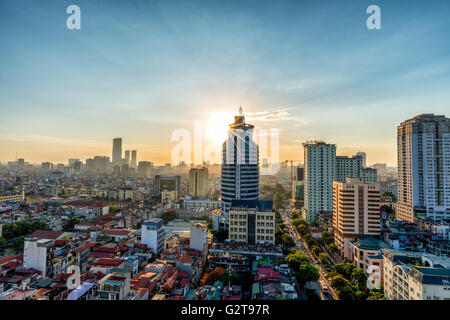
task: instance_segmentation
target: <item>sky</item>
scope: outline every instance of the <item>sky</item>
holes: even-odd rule
[[[449,1],[376,1],[290,1],[278,0],[230,1],[78,0],[33,1],[0,0],[0,162],[12,161],[17,156],[33,163],[44,162],[67,163],[68,158],[84,159],[98,155],[111,156],[113,137],[123,137],[124,149],[137,149],[138,159],[159,163],[170,162],[172,150],[177,143],[171,140],[172,133],[179,128],[193,132],[194,121],[200,121],[206,127],[204,140],[221,137],[241,104],[248,121],[258,128],[280,130],[280,160],[303,160],[303,141],[322,140],[337,145],[338,155],[350,155],[360,151],[366,152],[368,164],[384,162],[396,166],[396,125],[420,113],[450,114],[450,44],[448,40],[450,9]],[[370,30],[366,27],[367,7],[373,3],[381,8],[381,30]],[[77,4],[81,10],[81,30],[69,30],[66,26],[67,6]]]

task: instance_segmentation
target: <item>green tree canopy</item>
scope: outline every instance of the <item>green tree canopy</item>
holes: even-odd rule
[[[273,202],[274,206],[276,209],[280,209],[282,207],[283,201],[283,197],[279,192],[275,192],[273,198]]]

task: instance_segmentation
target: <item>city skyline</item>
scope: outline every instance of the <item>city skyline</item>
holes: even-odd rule
[[[170,150],[177,143],[170,140],[172,131],[182,128],[192,131],[195,120],[205,125],[227,114],[230,122],[239,105],[243,106],[247,117],[257,128],[280,128],[280,160],[302,159],[302,143],[308,140],[321,140],[338,145],[337,155],[352,155],[359,151],[367,152],[369,164],[384,162],[391,166],[396,164],[396,127],[404,120],[423,113],[445,114],[450,94],[447,90],[450,70],[445,34],[439,31],[447,29],[449,8],[439,1],[423,3],[377,1],[383,11],[383,28],[374,32],[365,27],[367,2],[363,1],[325,4],[286,2],[277,3],[246,1],[238,6],[215,1],[205,3],[135,1],[129,7],[117,1],[106,4],[78,1],[83,17],[82,30],[69,31],[65,25],[65,4],[47,1],[36,3],[4,1],[1,38],[6,47],[0,54],[2,65],[0,93],[0,162],[13,161],[16,154],[30,162],[63,162],[72,157],[84,159],[98,155],[109,156],[111,152],[110,140],[115,137],[124,137],[124,150],[138,150],[139,159],[161,163],[170,162]]]

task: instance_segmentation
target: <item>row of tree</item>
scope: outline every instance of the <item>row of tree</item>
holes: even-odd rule
[[[363,269],[354,267],[356,266],[352,263],[341,263],[334,266],[335,267],[329,265],[326,267],[327,273],[327,279],[328,277],[340,300],[385,300],[383,289],[367,289],[367,276]]]

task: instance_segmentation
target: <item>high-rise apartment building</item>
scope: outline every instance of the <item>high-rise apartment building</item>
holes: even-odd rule
[[[93,169],[99,171],[99,172],[103,172],[107,171],[109,162],[109,157],[103,156],[95,156],[93,160]]]
[[[137,150],[131,150],[131,154],[130,167],[132,168],[136,168],[137,166]]]
[[[350,256],[349,247],[349,242],[354,240],[360,236],[378,236],[380,233],[380,188],[378,184],[365,183],[361,178],[347,178],[345,182],[338,182],[336,180],[333,184],[333,223],[335,243],[339,251],[343,257],[348,259]]]
[[[398,166],[398,192],[397,219],[406,221],[414,222],[417,217],[425,217],[435,220],[450,218],[450,119],[442,115],[422,114],[402,122],[397,128]]]
[[[18,164],[18,170],[23,171],[25,167],[25,162],[23,158],[19,158],[17,162]]]
[[[259,195],[259,152],[258,147],[253,140],[253,132],[254,126],[245,122],[245,118],[242,112],[242,108],[240,108],[239,115],[234,117],[234,123],[229,125],[228,138],[223,144],[222,155],[221,180],[221,197],[222,203],[221,216],[213,216],[221,221],[213,223],[220,228],[226,228],[228,221],[228,213],[232,200],[257,200]]]
[[[367,161],[366,163],[367,155],[365,152],[363,152],[360,151],[356,153],[356,156],[360,156],[362,159],[362,167],[365,168],[367,167]]]
[[[308,223],[316,223],[319,211],[326,211],[331,212],[333,207],[333,183],[336,179],[336,145],[315,141],[304,143],[305,188],[303,215]]]
[[[45,162],[41,163],[41,169],[44,171],[49,171],[53,170],[53,164],[49,162]]]
[[[200,197],[202,198],[207,197],[208,193],[208,170],[205,166],[201,168],[194,168],[190,169],[189,174],[189,193],[191,197]]]
[[[116,138],[114,139],[113,140],[113,144],[112,159],[112,163],[115,165],[121,165],[122,157],[122,138]]]
[[[126,162],[126,164],[128,164],[129,166],[130,162],[130,150],[126,150],[124,154],[125,154],[125,158],[124,158]]]
[[[345,182],[347,178],[357,178],[362,177],[363,165],[363,157],[360,155],[356,155],[351,157],[343,156],[336,156],[336,181]]]
[[[138,175],[145,177],[146,177],[150,176],[151,170],[152,166],[153,168],[153,164],[152,162],[144,161],[139,161],[138,168]]]

